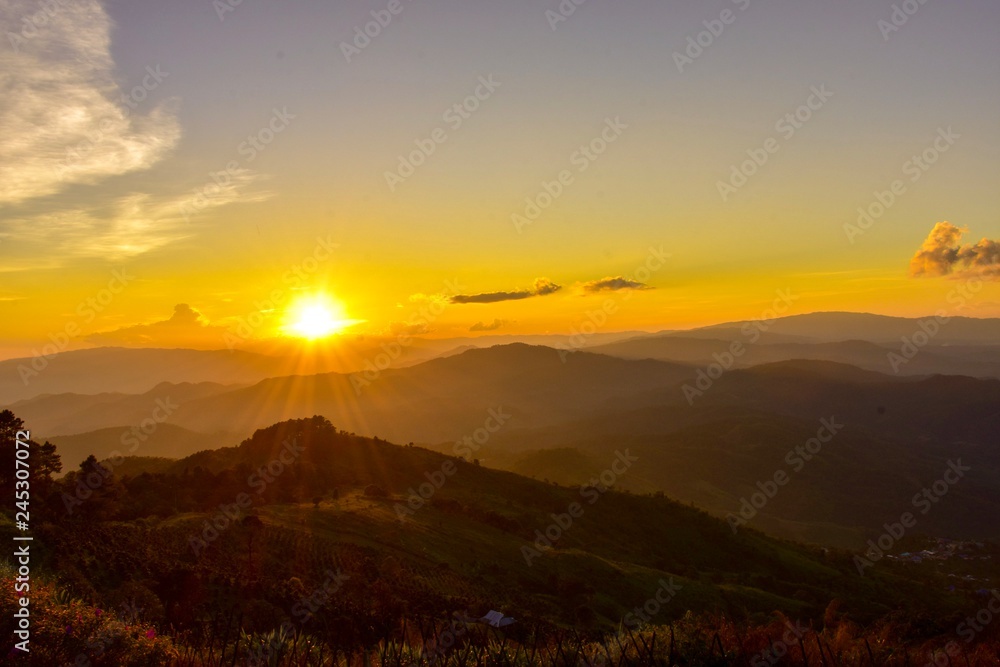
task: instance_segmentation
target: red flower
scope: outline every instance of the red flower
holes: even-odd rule
[[[155,638],[156,634],[154,629],[151,629],[146,632],[146,637],[150,639],[151,639]]]

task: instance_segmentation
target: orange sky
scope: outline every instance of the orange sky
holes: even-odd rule
[[[926,6],[904,28],[887,36],[878,27],[887,9],[860,1],[776,9],[743,0],[729,3],[736,19],[683,67],[677,59],[719,11],[640,0],[609,6],[591,2],[554,27],[537,3],[471,4],[459,10],[434,0],[410,5],[358,53],[344,47],[371,18],[363,6],[311,6],[282,11],[248,2],[221,19],[210,9],[139,0],[126,6],[83,0],[86,11],[65,11],[0,53],[0,83],[12,94],[0,115],[0,356],[26,355],[50,342],[61,349],[114,344],[223,348],[239,328],[248,341],[289,333],[302,300],[326,298],[347,333],[390,334],[415,325],[429,337],[567,332],[598,316],[602,330],[661,330],[758,317],[784,289],[795,294],[794,312],[841,310],[921,317],[944,308],[969,269],[995,277],[1000,133],[994,110],[1000,105],[998,5],[977,0]],[[968,232],[939,249],[942,257],[962,257],[935,275],[911,276],[909,264],[937,224],[946,220]],[[1000,316],[998,281],[990,277],[962,313],[979,317]],[[0,0],[4,25],[23,25],[32,3]],[[433,304],[444,305],[431,321],[419,313]]]

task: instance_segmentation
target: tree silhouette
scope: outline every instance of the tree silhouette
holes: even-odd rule
[[[84,521],[104,521],[114,519],[121,509],[120,504],[122,496],[128,491],[114,475],[111,469],[97,461],[95,455],[90,455],[80,466],[78,471],[70,472],[62,481],[62,499],[68,513]]]
[[[26,430],[23,420],[17,417],[9,410],[3,410],[0,414],[0,493],[5,499],[14,493],[16,478],[16,470],[14,462],[17,436],[18,432]],[[62,470],[61,458],[56,451],[56,446],[46,441],[43,445],[29,439],[28,450],[30,454],[28,460],[32,490],[39,495],[44,495],[50,487],[53,475]]]

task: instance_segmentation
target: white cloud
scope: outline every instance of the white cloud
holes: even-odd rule
[[[200,216],[211,209],[237,202],[255,202],[269,198],[268,192],[248,192],[249,186],[259,180],[259,176],[245,169],[230,172],[230,181],[224,186],[204,186],[179,194],[130,193],[113,199],[104,205],[87,208],[74,208],[9,220],[4,235],[22,242],[46,245],[50,253],[65,257],[103,257],[113,260],[127,259],[193,235],[197,228],[191,224],[195,216]]]
[[[154,106],[151,92],[160,85],[169,85],[169,73],[153,62],[139,79],[122,88],[115,79],[109,41],[114,23],[99,0],[0,0],[0,36],[7,44],[0,46],[0,199],[0,208],[7,207],[0,228],[0,241],[45,247],[45,253],[22,252],[26,259],[6,265],[3,272],[56,267],[75,257],[101,257],[113,260],[126,259],[193,235],[197,229],[191,224],[210,210],[233,203],[261,201],[271,196],[250,186],[262,177],[243,167],[229,170],[224,184],[201,179],[197,188],[175,185],[172,179],[155,180],[144,192],[131,189],[126,180],[112,178],[148,170],[164,160],[181,139],[175,99]]]
[[[5,157],[0,164],[0,204],[14,204],[56,193],[75,183],[96,183],[101,179],[147,169],[162,159],[179,141],[181,130],[174,110],[169,103],[145,110],[136,97],[120,89],[113,76],[114,65],[110,53],[110,35],[113,23],[102,5],[95,0],[49,0],[42,3],[24,0],[0,0],[0,25],[6,26],[4,38],[10,46],[0,50],[0,152]],[[146,78],[146,93],[164,80],[163,74]]]

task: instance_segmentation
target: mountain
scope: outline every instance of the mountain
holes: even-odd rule
[[[835,597],[856,619],[874,619],[907,599],[943,615],[957,610],[964,595],[926,588],[889,562],[859,578],[852,554],[807,548],[769,538],[750,528],[735,535],[725,522],[662,497],[618,493],[618,480],[641,471],[626,450],[605,460],[602,486],[568,488],[535,481],[415,447],[404,447],[341,432],[321,417],[279,423],[259,431],[238,446],[196,454],[166,467],[120,479],[96,502],[114,517],[97,520],[86,503],[71,517],[56,517],[59,527],[40,539],[39,563],[57,553],[64,569],[75,563],[97,600],[126,585],[164,593],[158,601],[164,623],[182,628],[209,617],[228,593],[216,585],[220,576],[263,609],[286,608],[323,580],[324,569],[346,574],[349,582],[330,610],[342,628],[395,626],[401,614],[444,615],[457,608],[481,614],[492,607],[511,610],[523,624],[591,624],[609,629],[667,582],[676,590],[656,621],[665,623],[691,613],[720,612],[743,616],[780,610],[796,618],[820,618]],[[142,569],[119,566],[124,560],[144,563]],[[255,528],[241,518],[255,514]],[[184,586],[165,585],[180,578]]]
[[[898,345],[903,337],[910,338],[921,329],[921,322],[928,323],[936,318],[932,316],[921,318],[903,318],[863,313],[841,312],[818,312],[781,317],[762,322],[746,321],[719,324],[694,330],[701,333],[726,332],[725,338],[732,338],[748,330],[757,329],[766,335],[798,338],[802,342],[833,342],[857,340]],[[951,344],[1000,345],[1000,318],[973,318],[953,315],[946,323],[942,323],[932,340],[938,345]],[[682,332],[678,335],[688,336],[693,332]]]
[[[799,359],[838,362],[881,373],[897,373],[903,375],[949,374],[1000,378],[1000,345],[963,346],[932,344],[920,349],[919,353],[903,362],[894,362],[895,357],[901,357],[902,342],[878,344],[861,340],[847,340],[835,342],[772,342],[785,336],[763,333],[756,344],[754,335],[746,336],[738,329],[709,329],[702,332],[703,338],[689,338],[672,334],[640,337],[605,345],[589,347],[587,351],[630,359],[654,359],[703,366],[716,363],[717,357],[728,354],[733,341],[742,341],[744,350],[733,361],[733,367],[740,368]],[[730,336],[714,338],[709,335]]]
[[[998,535],[988,520],[998,509],[1000,466],[995,434],[1000,433],[1000,381],[953,375],[918,376],[885,374],[833,361],[794,359],[707,375],[707,366],[644,359],[626,359],[585,351],[566,353],[544,347],[516,344],[467,350],[414,365],[351,375],[336,373],[276,377],[238,388],[209,384],[162,384],[142,394],[40,396],[15,405],[37,437],[81,436],[61,441],[70,453],[64,461],[69,468],[86,452],[104,458],[120,448],[127,431],[155,416],[157,401],[177,404],[162,425],[132,454],[172,458],[232,442],[270,423],[325,413],[346,431],[404,442],[418,442],[450,454],[462,440],[462,450],[486,465],[565,483],[583,483],[618,448],[628,445],[643,458],[642,472],[622,482],[626,488],[646,493],[660,491],[723,516],[736,511],[756,486],[787,466],[786,455],[815,435],[822,418],[845,424],[842,436],[795,479],[799,483],[761,511],[756,525],[786,537],[843,546],[862,542],[914,494],[938,479],[952,459],[974,467],[950,496],[955,502],[938,504],[921,525],[930,534],[959,538],[990,538]],[[829,344],[774,343],[774,347],[814,347],[857,356],[884,349],[861,340]],[[984,347],[940,347],[958,360]],[[680,339],[686,350],[704,353],[706,341]],[[652,337],[616,343],[622,345],[656,342]]]
[[[1000,430],[1000,412],[995,409],[1000,403],[1000,380],[940,375],[917,379],[886,377],[883,382],[859,381],[851,379],[831,379],[829,369],[838,368],[847,373],[856,373],[855,369],[841,365],[791,362],[765,365],[724,374],[697,402],[709,405],[740,405],[766,409],[775,413],[808,418],[834,414],[851,424],[919,442],[933,440],[946,445],[964,440],[987,445],[994,443]],[[662,399],[669,400],[669,394],[660,393]]]
[[[49,357],[13,359],[0,362],[0,405],[6,405],[44,394],[78,393],[82,394],[119,393],[143,393],[164,382],[177,383],[192,383],[211,382],[225,384],[246,384],[279,373],[286,365],[279,359],[241,351],[208,351],[173,349],[98,348],[60,353]]]
[[[556,346],[567,339],[563,335],[493,335],[437,339],[409,336],[404,339],[394,335],[358,336],[345,335],[314,342],[304,351],[300,342],[284,338],[240,341],[236,349],[207,350],[107,347],[61,352],[52,350],[54,345],[45,346],[33,357],[0,360],[0,406],[46,394],[144,393],[161,382],[190,383],[250,384],[269,377],[316,374],[330,372],[351,373],[371,368],[385,358],[387,349],[394,350],[388,363],[393,367],[406,367],[441,356],[454,354],[456,350],[516,343]],[[588,340],[589,344],[608,343],[636,336],[642,332],[595,333]],[[220,337],[220,348],[227,342]]]
[[[208,382],[175,384],[164,382],[141,394],[108,393],[98,394],[68,394],[44,395],[14,403],[8,407],[21,417],[31,429],[34,436],[42,439],[54,436],[79,434],[116,425],[124,425],[125,430],[146,423],[147,430],[161,423],[181,409],[186,402],[231,391],[235,387]]]
[[[188,402],[170,421],[199,433],[223,430],[246,433],[272,422],[324,413],[347,430],[404,441],[433,442],[459,439],[482,428],[494,409],[510,415],[506,428],[527,428],[579,418],[600,407],[629,402],[637,392],[673,386],[692,372],[684,366],[654,361],[632,361],[585,353],[565,354],[551,348],[515,344],[484,349],[476,349],[402,369],[391,369],[367,375],[328,374],[267,379],[253,386]]]
[[[65,470],[71,469],[92,454],[100,460],[113,460],[112,465],[117,466],[121,461],[121,457],[142,457],[159,460],[166,459],[171,461],[188,456],[199,451],[230,445],[240,440],[240,436],[228,433],[203,434],[194,432],[168,423],[163,423],[149,429],[148,433],[141,430],[133,430],[133,426],[110,427],[84,433],[46,438],[58,448]]]
[[[617,449],[628,447],[644,461],[639,472],[622,481],[625,487],[641,492],[662,491],[723,516],[739,512],[742,500],[758,492],[757,483],[768,483],[779,470],[788,473],[792,481],[755,516],[753,524],[783,537],[855,548],[889,519],[912,507],[911,498],[942,477],[955,460],[971,468],[921,522],[919,530],[938,537],[997,539],[1000,535],[992,519],[1000,510],[1000,451],[995,436],[1000,430],[1000,381],[960,377],[894,378],[834,363],[797,361],[727,372],[690,406],[679,387],[653,390],[633,397],[645,407],[603,410],[571,424],[498,434],[478,454],[485,464],[563,483],[583,483],[601,471],[601,460]],[[824,420],[842,425],[835,437],[809,460],[794,451],[816,437]],[[450,443],[442,443],[441,451],[450,451]]]

